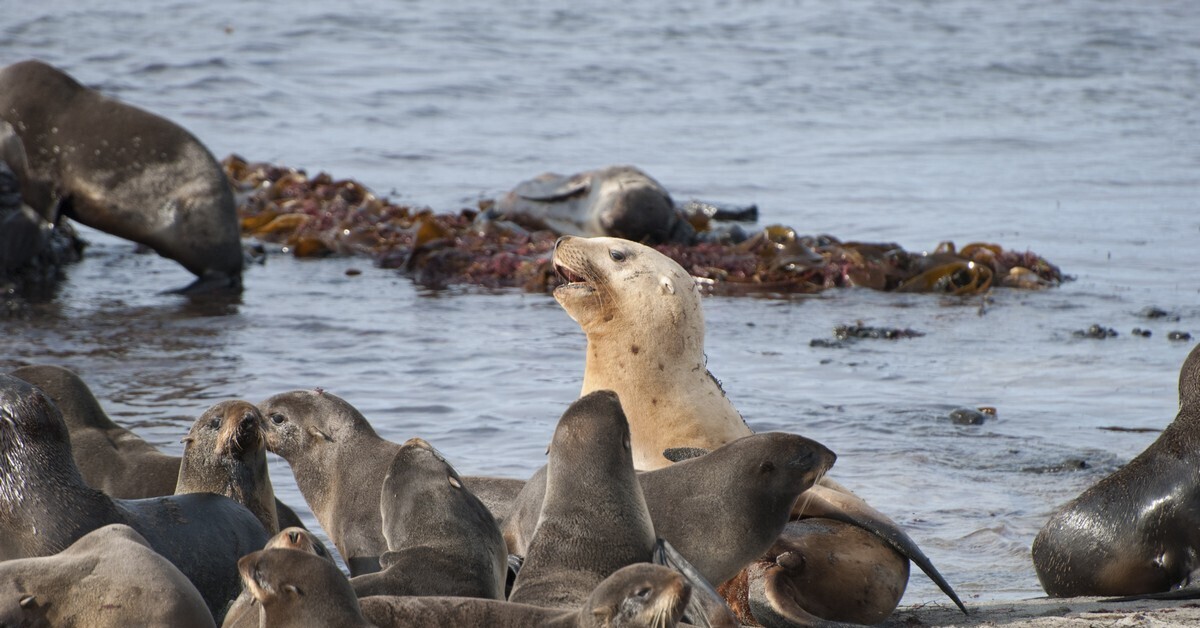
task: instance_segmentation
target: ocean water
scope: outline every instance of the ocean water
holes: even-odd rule
[[[1051,511],[1144,449],[1157,435],[1102,428],[1160,429],[1175,416],[1178,368],[1195,341],[1169,341],[1171,330],[1200,335],[1200,284],[1195,275],[1200,218],[1200,12],[1190,2],[1125,3],[1094,0],[998,3],[946,1],[573,3],[555,8],[542,3],[353,1],[322,6],[248,2],[0,2],[0,65],[34,57],[56,64],[86,84],[182,124],[213,150],[359,180],[381,195],[447,212],[471,206],[543,171],[572,172],[614,163],[635,163],[680,197],[758,204],[762,221],[847,239],[897,242],[910,250],[932,250],[940,241],[988,241],[1048,257],[1075,280],[1041,292],[995,290],[987,299],[885,294],[852,288],[796,298],[706,297],[708,366],[754,429],[797,431],[823,442],[840,455],[832,474],[905,527],[966,601],[1041,596],[1028,547]],[[59,363],[80,372],[114,418],[171,453],[193,419],[215,402],[320,386],[358,406],[387,439],[429,439],[464,474],[526,476],[540,465],[556,419],[579,392],[585,336],[548,295],[459,289],[432,293],[362,259],[298,260],[279,253],[247,271],[245,294],[233,303],[198,305],[160,291],[189,283],[190,275],[169,260],[135,253],[131,244],[85,229],[91,246],[50,303],[35,306],[28,318],[0,320],[0,370],[32,363]],[[839,324],[856,323],[920,330],[921,338],[859,341],[839,350],[810,346]],[[276,492],[315,526],[283,460],[272,459]],[[949,410],[995,406],[996,418],[976,427],[951,423]],[[914,572],[904,603],[946,600],[924,576]],[[1120,333],[1101,341],[1072,334],[1095,323]],[[1148,305],[1168,311],[1166,319],[1141,316]]]

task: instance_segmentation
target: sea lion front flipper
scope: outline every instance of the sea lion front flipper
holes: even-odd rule
[[[560,201],[587,191],[591,185],[591,178],[590,173],[581,173],[568,177],[552,173],[545,173],[533,179],[522,182],[514,188],[513,193],[522,198],[528,200],[546,202]]]
[[[739,624],[738,620],[723,598],[709,582],[665,539],[659,538],[654,549],[652,562],[673,569],[683,575],[691,586],[692,593],[684,615],[689,623],[706,628],[737,628]]]
[[[858,526],[878,537],[915,564],[949,597],[964,614],[970,614],[953,589],[915,542],[892,520],[872,507],[859,497],[848,491],[843,492],[818,483],[812,487],[801,496],[796,506],[803,506],[802,515],[806,517],[822,517]]]

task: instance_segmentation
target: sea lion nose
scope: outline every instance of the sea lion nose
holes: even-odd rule
[[[554,248],[555,253],[559,247],[564,241],[569,240],[572,236],[561,236],[556,240]]]

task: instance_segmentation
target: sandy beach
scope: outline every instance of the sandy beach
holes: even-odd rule
[[[882,626],[895,627],[931,626],[948,627],[1009,626],[1027,626],[1035,628],[1132,626],[1200,626],[1200,600],[1140,601],[1115,603],[1100,601],[1105,598],[1080,597],[1063,599],[1045,598],[976,602],[965,602],[971,614],[966,617],[951,604],[929,604],[899,607]]]

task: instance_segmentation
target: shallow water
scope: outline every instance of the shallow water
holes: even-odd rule
[[[0,64],[34,56],[58,64],[84,82],[185,125],[220,157],[230,153],[359,179],[379,193],[446,212],[471,205],[543,170],[570,172],[611,163],[636,163],[678,196],[758,204],[764,221],[847,239],[895,241],[910,249],[931,249],[941,240],[983,240],[1041,253],[1077,280],[1044,292],[995,291],[989,301],[842,290],[791,299],[706,298],[708,365],[754,429],[797,430],[839,453],[833,475],[907,528],[965,600],[1040,596],[1028,548],[1050,511],[1142,450],[1156,434],[1105,431],[1102,427],[1161,428],[1175,415],[1178,367],[1194,343],[1167,341],[1171,329],[1200,334],[1200,286],[1191,272],[1200,225],[1200,14],[1189,3],[1031,2],[985,5],[974,2],[666,2],[621,7],[584,1],[556,11],[540,4],[348,2],[322,9],[214,1],[199,4],[128,2],[92,9],[59,0],[13,10],[0,30]],[[360,259],[298,260],[279,254],[246,272],[246,293],[236,303],[197,305],[158,292],[191,281],[182,268],[105,235],[87,232],[92,244],[51,303],[35,307],[28,319],[0,321],[0,370],[30,363],[62,363],[84,376],[113,417],[172,453],[194,417],[219,400],[238,396],[256,402],[281,391],[319,386],[356,404],[387,439],[424,436],[464,473],[524,476],[540,465],[556,419],[579,392],[585,337],[548,295],[423,290]],[[861,341],[838,350],[808,344],[857,321],[925,332],[914,339]],[[999,416],[981,426],[955,426],[944,416],[957,406],[995,406]],[[271,466],[277,492],[313,523],[282,460]],[[945,600],[925,578],[914,573],[905,603]],[[1095,322],[1118,330],[1117,338],[1090,340],[1071,335]],[[1153,304],[1174,313],[1179,321],[1143,319],[1137,312]],[[1073,459],[1089,464],[1078,471],[1034,472]],[[1150,339],[1131,336],[1134,326],[1152,330]]]

